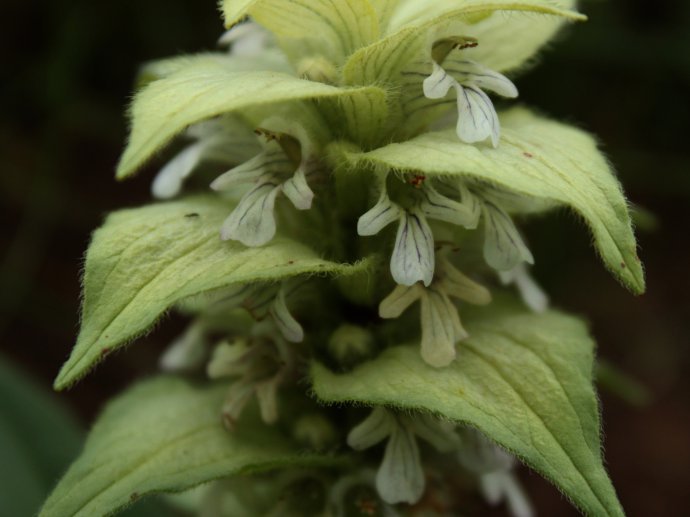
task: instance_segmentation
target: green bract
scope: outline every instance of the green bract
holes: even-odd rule
[[[70,468],[44,505],[39,515],[48,517],[104,515],[131,504],[150,492],[180,491],[217,478],[294,466],[323,466],[341,463],[342,459],[303,452],[292,442],[282,437],[279,433],[260,424],[257,417],[248,420],[231,436],[219,425],[217,407],[222,401],[227,385],[214,385],[201,388],[175,378],[159,378],[136,386],[109,404],[94,426],[80,456]]]
[[[609,269],[627,286],[636,293],[644,292],[644,276],[638,256],[627,205],[620,186],[609,164],[597,149],[595,139],[580,130],[535,115],[523,108],[517,108],[503,114],[501,118],[503,133],[501,144],[497,149],[461,144],[452,130],[426,133],[403,143],[390,145],[365,153],[347,153],[345,158],[351,162],[355,170],[361,170],[362,165],[370,163],[398,171],[409,171],[432,175],[480,179],[527,196],[555,202],[570,207],[580,214],[591,228],[598,250]]]
[[[552,481],[588,515],[622,515],[622,511],[602,465],[597,400],[592,386],[593,344],[584,325],[577,319],[555,312],[536,315],[505,308],[502,314],[480,316],[466,324],[471,338],[464,341],[452,366],[439,371],[418,361],[415,347],[405,346],[392,347],[376,359],[347,374],[336,375],[317,362],[312,367],[313,388],[317,396],[325,402],[352,402],[428,411],[477,428]]]
[[[86,257],[81,331],[71,357],[63,367],[55,383],[56,388],[62,389],[74,382],[108,354],[150,328],[163,313],[177,302],[194,295],[239,283],[276,280],[297,275],[320,273],[343,274],[353,273],[367,266],[363,263],[352,266],[324,261],[308,248],[287,238],[277,239],[264,248],[247,248],[238,244],[219,241],[217,227],[227,213],[227,206],[215,199],[198,197],[193,199],[121,211],[111,215],[95,234]]]
[[[158,150],[189,125],[212,117],[242,109],[292,100],[336,97],[360,96],[364,98],[372,96],[375,104],[385,103],[384,92],[377,88],[343,89],[304,80],[278,72],[254,71],[237,71],[234,66],[212,60],[194,62],[147,86],[136,98],[132,108],[133,127],[129,142],[117,169],[117,178],[124,178],[132,174],[146,162]]]
[[[171,143],[174,150],[153,180],[152,195],[165,202],[112,214],[94,236],[86,256],[82,324],[75,349],[54,383],[59,390],[78,380],[106,355],[149,330],[166,311],[175,307],[190,319],[186,330],[167,348],[159,365],[169,375],[143,383],[109,406],[93,430],[84,451],[44,506],[44,516],[108,514],[149,492],[178,491],[223,477],[281,466],[286,472],[246,480],[209,483],[195,492],[201,506],[220,515],[461,515],[474,512],[453,484],[460,468],[473,478],[489,505],[504,502],[515,516],[532,516],[533,510],[514,473],[517,458],[547,477],[586,514],[618,516],[623,513],[602,463],[598,404],[592,382],[594,345],[581,321],[549,309],[548,296],[529,273],[541,260],[521,235],[517,217],[566,206],[582,217],[607,268],[636,294],[645,289],[626,199],[611,167],[589,134],[518,107],[497,114],[491,94],[514,100],[520,93],[508,74],[524,69],[566,22],[585,20],[572,0],[223,0],[220,5],[228,30],[218,42],[228,50],[171,58],[145,64],[131,109],[131,135],[116,172],[119,180],[133,175]],[[327,451],[352,450],[353,462],[340,461]],[[424,496],[430,478],[439,497]],[[184,194],[201,187],[206,194]]]

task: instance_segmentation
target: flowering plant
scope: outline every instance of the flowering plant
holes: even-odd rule
[[[602,463],[598,404],[592,381],[594,346],[582,321],[548,307],[548,298],[528,272],[535,259],[515,222],[562,206],[574,210],[589,227],[604,264],[634,293],[645,289],[626,202],[616,178],[590,135],[516,105],[498,113],[488,92],[510,99],[519,95],[511,79],[566,22],[584,20],[570,0],[225,0],[221,5],[228,31],[219,42],[230,49],[145,64],[131,111],[132,133],[117,170],[118,180],[130,177],[174,139],[185,143],[153,179],[152,192],[161,202],[112,214],[94,235],[86,257],[82,325],[76,346],[55,382],[57,390],[70,386],[108,355],[146,332],[170,308],[189,316],[190,325],[161,358],[162,375],[138,384],[109,405],[95,425],[83,451],[44,505],[42,516],[110,514],[148,493],[188,491],[170,500],[211,515],[455,515],[467,512],[459,486],[475,485],[492,505],[505,501],[514,516],[531,516],[533,509],[512,471],[519,460],[549,479],[583,512],[595,515],[624,514]]]

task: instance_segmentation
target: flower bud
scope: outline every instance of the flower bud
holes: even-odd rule
[[[330,420],[318,413],[312,413],[300,417],[293,426],[292,432],[294,439],[308,447],[317,451],[323,451],[334,445],[337,439],[337,432]]]
[[[318,56],[316,57],[310,57],[302,59],[298,65],[298,75],[307,79],[328,84],[336,84],[337,73],[333,64],[322,56]]]
[[[368,330],[356,325],[345,324],[337,328],[329,338],[328,349],[332,357],[343,367],[350,368],[372,356],[375,348],[374,337]]]

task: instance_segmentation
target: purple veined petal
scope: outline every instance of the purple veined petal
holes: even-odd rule
[[[427,183],[422,190],[425,200],[421,203],[420,207],[426,216],[432,219],[443,221],[470,229],[475,229],[478,223],[478,218],[471,205],[467,205],[453,200],[441,194]]]
[[[274,213],[275,200],[280,190],[280,186],[275,179],[268,177],[244,195],[237,206],[221,227],[221,240],[236,240],[247,246],[254,247],[264,245],[272,239],[276,231],[276,223]]]
[[[378,406],[373,408],[368,417],[351,430],[347,437],[347,444],[352,448],[356,450],[363,450],[373,446],[382,441],[391,434],[396,424],[392,415],[383,407]]]
[[[506,76],[494,71],[479,63],[469,60],[451,58],[445,60],[443,64],[447,73],[455,78],[457,82],[463,85],[474,85],[479,87],[484,90],[489,90],[508,98],[514,98],[518,96],[518,91],[515,85]]]
[[[314,193],[307,184],[304,168],[300,167],[295,172],[293,176],[282,185],[282,190],[285,195],[298,210],[305,210],[311,208],[312,202],[314,197]]]
[[[304,338],[304,332],[302,327],[298,321],[292,316],[287,307],[285,297],[285,290],[281,287],[276,296],[270,308],[270,313],[276,325],[285,339],[294,343],[302,342]]]
[[[486,262],[493,268],[499,271],[510,271],[523,261],[530,264],[534,264],[534,258],[522,239],[509,214],[493,203],[485,201],[483,205],[483,210],[485,233],[483,251]]]
[[[445,97],[448,93],[451,87],[454,87],[457,83],[455,79],[445,71],[443,67],[432,61],[433,69],[432,74],[427,77],[423,82],[423,92],[425,97],[429,99],[439,99]]]
[[[390,263],[391,273],[396,283],[403,285],[410,286],[420,281],[426,286],[430,285],[434,275],[434,241],[433,234],[423,213],[417,209],[404,211],[399,224],[395,244]]]
[[[385,299],[380,302],[378,311],[381,318],[388,319],[397,318],[409,307],[420,298],[423,292],[424,288],[417,284],[410,286],[398,285]]]
[[[358,235],[363,236],[370,236],[378,233],[389,224],[397,220],[402,216],[403,212],[401,208],[390,200],[384,187],[377,204],[359,218],[357,226]]]
[[[427,364],[438,368],[447,366],[456,358],[455,344],[460,340],[469,336],[462,326],[456,308],[447,296],[443,292],[433,289],[429,289],[421,300],[421,327],[422,331],[421,348],[421,356]]]
[[[456,89],[457,93],[458,119],[456,131],[460,140],[466,143],[473,143],[485,141],[489,137],[494,148],[498,146],[500,135],[500,123],[491,99],[480,89],[471,85],[463,86],[458,85]]]
[[[158,173],[155,177],[151,187],[152,195],[158,199],[168,199],[174,197],[180,192],[184,180],[189,176],[202,160],[204,153],[207,148],[207,143],[203,141],[199,141],[190,145],[185,148],[168,162]]]
[[[291,173],[294,167],[292,163],[280,148],[272,148],[264,151],[253,158],[236,167],[233,168],[217,177],[209,186],[214,190],[219,191],[226,190],[239,184],[255,181],[265,174],[273,174],[279,175]]]
[[[403,503],[414,504],[422,497],[425,487],[425,478],[421,463],[419,451],[414,434],[406,427],[396,424],[386,445],[383,460],[376,475],[376,486],[380,496],[386,502],[390,504]]]

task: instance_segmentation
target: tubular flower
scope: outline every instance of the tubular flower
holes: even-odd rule
[[[234,309],[242,307],[248,311],[254,319],[260,321],[269,316],[284,338],[290,342],[301,342],[304,337],[304,331],[300,324],[292,315],[287,306],[287,297],[299,287],[300,283],[296,281],[288,281],[279,283],[264,283],[243,285],[226,292],[211,303],[206,310],[207,315],[225,314]]]
[[[208,376],[212,379],[239,377],[229,388],[222,411],[224,425],[230,430],[233,430],[245,407],[254,395],[258,400],[262,420],[268,424],[274,424],[278,419],[277,389],[293,371],[294,365],[293,353],[279,337],[276,339],[269,336],[260,336],[250,340],[239,339],[232,343],[224,342],[217,346],[207,367]]]
[[[465,429],[462,433],[462,446],[458,454],[458,459],[462,465],[478,477],[481,492],[489,504],[497,505],[505,500],[512,517],[532,517],[536,514],[529,500],[519,483],[513,471],[516,465],[516,461],[514,457],[491,442],[480,433],[472,429]]]
[[[512,269],[507,271],[497,271],[500,280],[503,285],[515,285],[524,303],[533,311],[537,313],[541,313],[547,310],[549,305],[549,301],[548,296],[530,274],[524,263],[520,263]]]
[[[455,89],[458,115],[456,130],[459,139],[466,143],[472,143],[481,142],[489,138],[493,147],[497,147],[500,139],[500,123],[495,109],[491,100],[483,90],[489,90],[505,97],[513,98],[518,96],[517,89],[511,81],[504,76],[470,60],[461,60],[447,59],[442,66],[433,61],[433,72],[423,81],[423,88],[424,96],[429,99],[440,99],[445,98],[451,88]]]
[[[415,200],[409,208],[404,208],[390,200],[383,178],[379,200],[376,205],[359,218],[357,228],[358,234],[362,236],[375,235],[389,224],[397,220],[398,226],[395,243],[390,262],[390,269],[394,280],[400,285],[411,286],[420,281],[427,287],[431,284],[434,273],[434,236],[426,218],[447,222],[469,228],[476,228],[478,214],[465,204],[453,200],[441,194],[428,183],[422,184],[416,191]]]
[[[445,367],[455,359],[456,353],[455,346],[457,342],[469,337],[461,323],[456,307],[450,297],[481,305],[488,304],[491,299],[489,291],[462,274],[446,258],[439,258],[439,266],[434,280],[428,288],[418,283],[411,286],[398,285],[379,305],[379,316],[383,318],[398,318],[413,302],[420,301],[421,307],[421,354],[424,361],[435,367]]]
[[[184,182],[202,163],[211,162],[227,165],[234,164],[249,159],[253,153],[258,150],[257,142],[250,128],[239,119],[232,117],[224,117],[219,119],[202,122],[191,126],[186,132],[186,136],[194,141],[185,147],[176,155],[159,171],[151,185],[151,191],[154,197],[160,199],[167,199],[177,196],[180,192]]]
[[[421,438],[429,443],[440,452],[448,452],[458,448],[460,442],[451,425],[424,414],[418,414],[411,416],[396,413],[381,407],[375,407],[367,418],[349,432],[347,439],[348,445],[357,450],[366,449],[388,438],[383,459],[376,476],[376,487],[382,499],[389,504],[404,502],[414,504],[421,498],[426,482],[420,459],[420,454],[416,439]]]
[[[313,172],[317,166],[308,152],[310,147],[302,145],[302,158],[289,155],[284,146],[280,144],[280,140],[291,138],[286,135],[275,135],[269,133],[262,152],[250,160],[228,171],[217,178],[211,184],[211,189],[218,191],[233,190],[238,184],[247,183],[255,184],[244,195],[237,206],[223,224],[221,230],[221,239],[226,240],[237,240],[248,246],[254,247],[264,245],[272,239],[276,231],[276,223],[274,213],[275,202],[278,194],[283,193],[298,210],[308,210],[311,206],[314,194],[307,184],[307,176]]]

